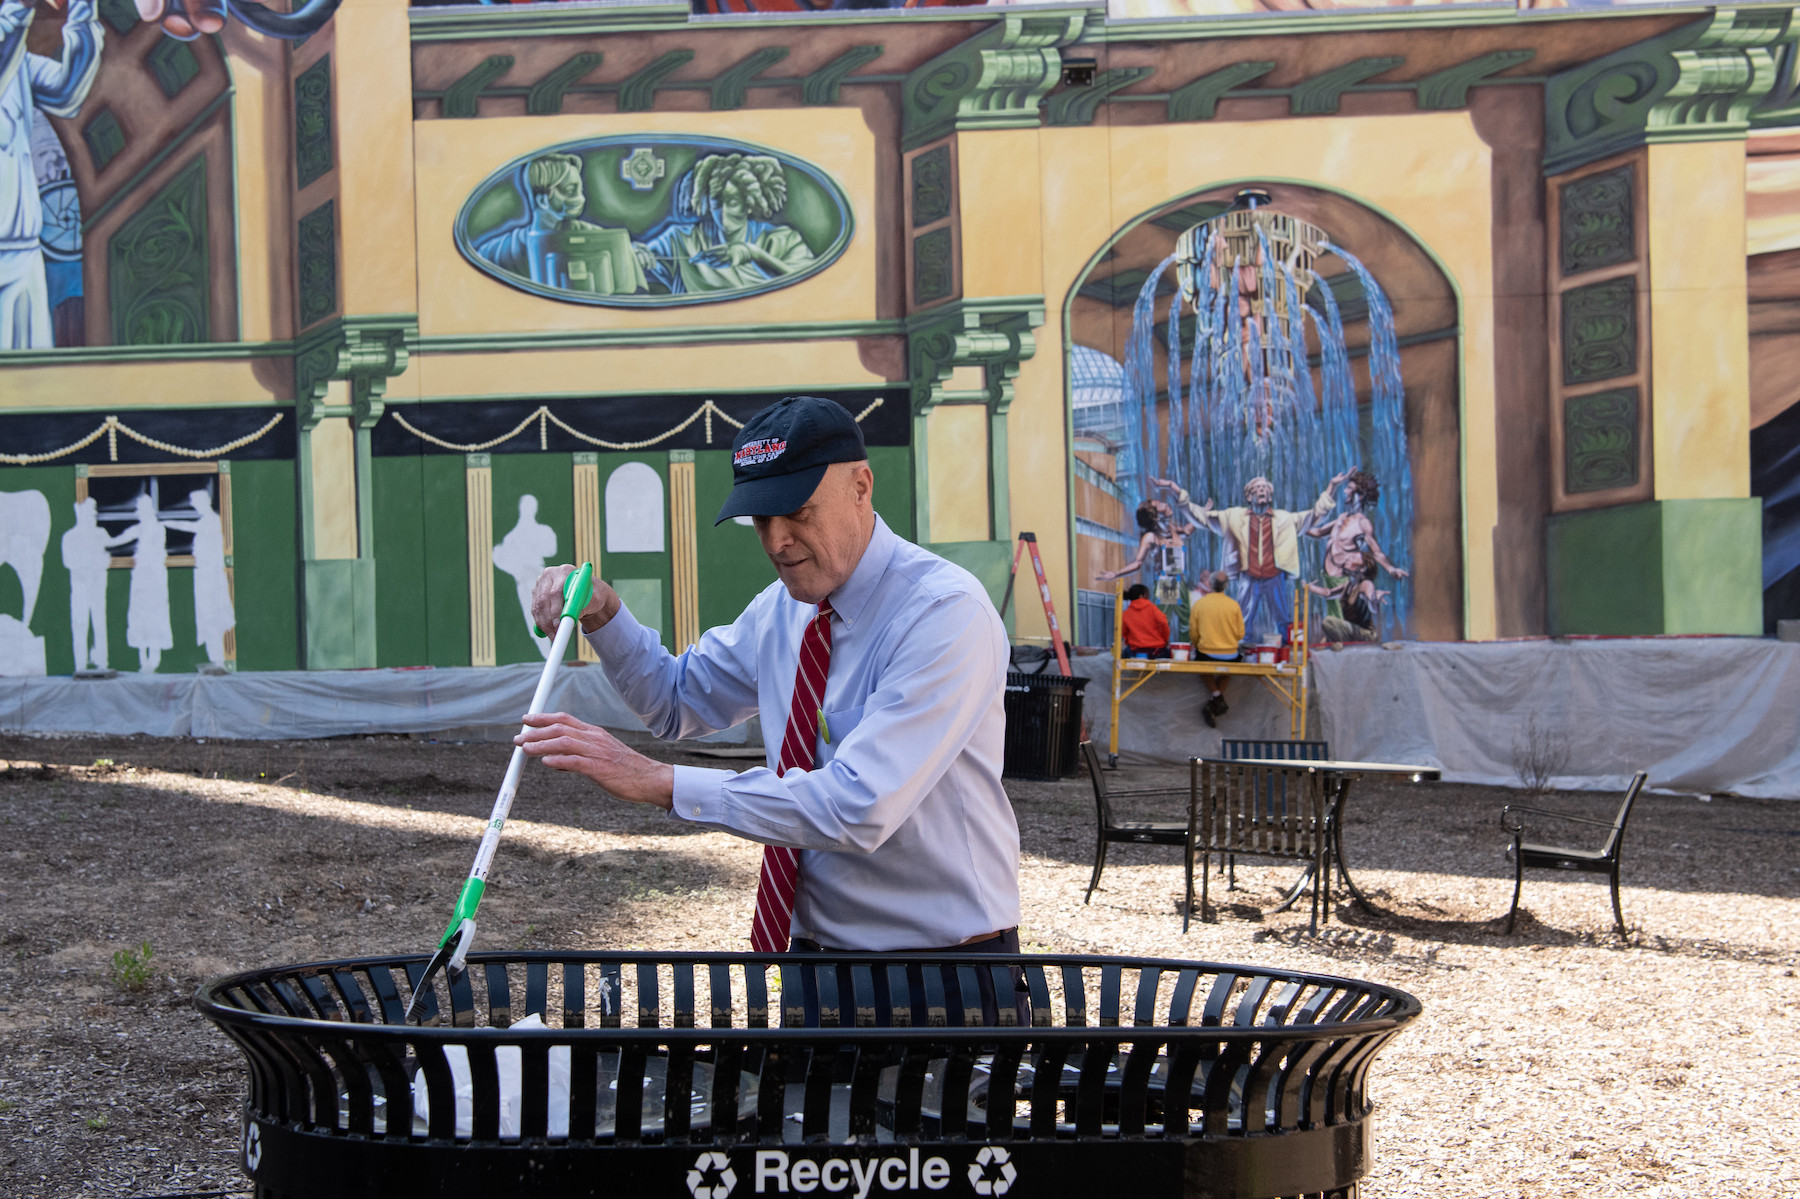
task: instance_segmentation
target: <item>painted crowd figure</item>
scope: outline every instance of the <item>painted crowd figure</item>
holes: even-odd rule
[[[669,220],[636,246],[637,259],[648,280],[662,285],[672,294],[689,294],[749,288],[804,268],[814,257],[798,230],[772,221],[787,201],[787,180],[780,162],[771,156],[716,154],[703,157],[676,184],[674,207]]]
[[[112,541],[106,530],[97,523],[98,503],[90,497],[74,505],[75,524],[61,537],[62,562],[69,574],[71,633],[75,671],[108,669],[108,640],[106,614],[107,573],[110,567]]]
[[[76,117],[92,85],[100,63],[103,33],[93,0],[71,0],[62,29],[63,52],[59,59],[32,54],[25,47],[34,8],[17,0],[0,0],[0,350],[53,347],[54,339],[43,246],[44,214],[32,152],[34,110],[64,118]]]
[[[492,552],[493,565],[513,578],[522,616],[535,644],[547,660],[552,648],[551,638],[535,636],[536,628],[532,618],[531,601],[533,588],[545,565],[557,555],[557,538],[554,528],[537,521],[538,501],[534,495],[527,494],[520,497],[518,522]]]
[[[222,519],[212,506],[210,492],[197,488],[187,496],[196,515],[192,521],[163,521],[164,528],[190,533],[193,540],[193,595],[197,645],[204,646],[209,661],[216,664],[225,663],[225,635],[236,623],[226,568]]]

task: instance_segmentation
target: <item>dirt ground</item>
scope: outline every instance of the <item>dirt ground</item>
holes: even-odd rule
[[[1386,915],[1346,907],[1316,936],[1302,913],[1269,914],[1291,869],[1242,865],[1217,921],[1180,933],[1180,865],[1174,851],[1117,847],[1091,905],[1081,902],[1093,856],[1094,810],[1086,781],[1009,784],[1023,833],[1024,942],[1029,950],[1182,956],[1358,975],[1417,993],[1426,1012],[1374,1065],[1377,1148],[1367,1196],[1691,1196],[1789,1199],[1800,1194],[1800,1157],[1790,1148],[1800,1106],[1800,802],[1647,796],[1628,834],[1624,899],[1630,942],[1616,941],[1603,880],[1529,876],[1517,935],[1500,935],[1512,883],[1496,814],[1516,793],[1457,785],[1362,784],[1349,805],[1345,858]],[[235,1161],[244,1072],[237,1052],[189,1006],[204,977],[265,964],[422,950],[433,944],[464,876],[508,747],[386,738],[281,743],[0,738],[0,1197],[133,1196],[244,1189]],[[532,766],[504,838],[482,915],[481,949],[604,946],[745,949],[758,847],[611,800],[584,782]],[[1576,814],[1610,818],[1612,797],[1562,794],[1548,802]],[[1184,771],[1126,767],[1114,786],[1173,784]],[[1125,817],[1178,819],[1179,800]]]

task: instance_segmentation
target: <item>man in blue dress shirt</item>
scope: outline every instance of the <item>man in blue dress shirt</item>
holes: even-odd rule
[[[582,629],[623,699],[659,738],[693,738],[761,716],[770,765],[740,772],[663,764],[637,753],[601,729],[559,712],[531,718],[519,744],[553,768],[584,774],[620,800],[657,804],[678,818],[800,853],[790,929],[796,949],[1018,952],[1018,826],[1001,782],[1008,638],[985,589],[971,573],[898,537],[872,509],[873,480],[860,430],[846,409],[828,400],[794,396],[758,413],[734,439],[734,487],[718,519],[748,514],[779,577],[730,626],[713,628],[681,656],[672,656],[602,582],[581,618]],[[813,767],[778,772],[779,730],[788,728],[803,634],[829,600],[829,656]],[[568,565],[547,569],[538,581],[532,611],[539,628],[554,628]]]

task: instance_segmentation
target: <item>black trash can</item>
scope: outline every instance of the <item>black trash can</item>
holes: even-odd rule
[[[811,1191],[917,1199],[1086,1199],[1115,1192],[1148,1199],[1346,1199],[1372,1162],[1367,1079],[1376,1054],[1421,1011],[1417,999],[1390,987],[1333,976],[1180,960],[1036,955],[787,955],[523,952],[471,955],[466,975],[436,979],[418,1007],[425,1025],[405,1025],[401,1015],[426,962],[422,956],[331,961],[248,972],[205,984],[195,1005],[243,1050],[249,1078],[240,1161],[259,1199],[685,1199],[746,1199]]]
[[[1015,672],[1008,672],[1004,702],[1006,722],[1003,775],[1010,777],[1054,781],[1075,772],[1082,719],[1082,689],[1089,680],[1083,677]]]

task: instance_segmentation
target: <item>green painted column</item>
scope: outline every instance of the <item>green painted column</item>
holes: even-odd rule
[[[1549,625],[1551,634],[1651,635],[1656,634],[1721,634],[1758,635],[1762,632],[1761,549],[1761,501],[1753,497],[1658,501],[1555,515],[1547,522]]]

